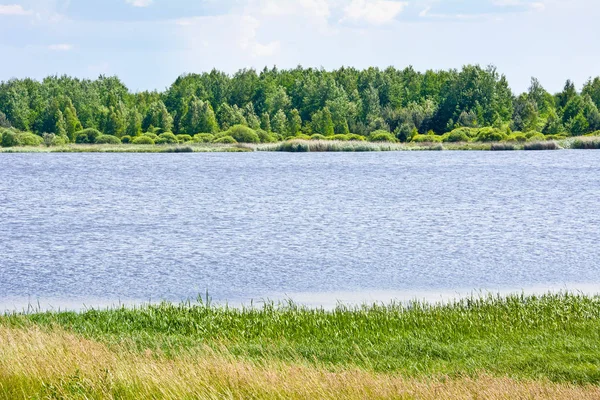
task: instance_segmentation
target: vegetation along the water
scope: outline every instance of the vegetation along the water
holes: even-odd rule
[[[164,92],[132,92],[116,77],[101,76],[95,80],[79,79],[66,76],[50,76],[40,82],[32,79],[13,79],[0,83],[0,147],[12,151],[224,151],[276,150],[291,151],[352,151],[426,149],[463,149],[496,150],[574,148],[600,148],[600,77],[588,80],[579,91],[573,82],[567,81],[562,92],[551,94],[534,77],[528,90],[520,94],[513,93],[506,78],[494,68],[469,65],[459,70],[448,70],[419,72],[410,67],[401,70],[391,67],[384,70],[344,68],[332,71],[300,67],[290,70],[268,69],[258,72],[252,69],[241,70],[232,76],[215,70],[208,73],[182,75]]]
[[[473,297],[444,304],[410,303],[353,307],[338,306],[335,310],[309,309],[290,303],[234,308],[203,302],[149,305],[130,308],[68,312],[14,313],[0,317],[0,398],[390,398],[600,398],[600,298],[563,293],[539,296]]]

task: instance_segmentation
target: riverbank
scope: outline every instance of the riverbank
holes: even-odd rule
[[[537,296],[512,296],[505,298],[466,299],[445,305],[413,304],[348,308],[340,307],[333,311],[301,308],[292,304],[246,309],[215,307],[205,304],[169,304],[77,313],[14,314],[0,317],[0,398],[59,396],[141,398],[159,397],[308,398],[474,398],[597,398],[600,394],[600,298],[565,294]]]
[[[94,144],[70,144],[59,146],[30,146],[0,147],[0,153],[156,153],[166,153],[215,152],[252,152],[256,151],[305,152],[358,152],[381,151],[439,151],[443,150],[458,151],[502,151],[535,150],[588,149],[600,149],[600,137],[567,138],[559,141],[554,140],[522,143],[514,142],[486,142],[406,143],[323,140],[290,140],[276,143],[254,144],[239,143],[235,144],[203,143],[189,143],[173,145]]]

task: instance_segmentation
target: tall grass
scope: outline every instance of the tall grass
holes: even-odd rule
[[[218,353],[207,349],[203,355],[184,354],[172,359],[152,351],[138,352],[126,348],[112,349],[105,345],[58,329],[51,331],[34,327],[25,329],[0,327],[0,399],[230,399],[448,399],[470,399],[474,398],[497,399],[596,399],[600,397],[600,388],[593,386],[576,386],[568,384],[554,384],[542,379],[538,381],[519,381],[505,377],[499,378],[482,374],[474,378],[461,377],[407,378],[399,375],[381,374],[355,369],[316,368],[307,364],[270,361],[260,362],[244,361],[223,352]]]
[[[524,150],[556,150],[560,149],[560,148],[557,142],[553,141],[535,141],[533,142],[529,142],[524,144]]]
[[[184,354],[203,352],[207,347],[215,351],[225,348],[228,353],[240,359],[261,362],[268,360],[306,364],[326,368],[357,368],[378,373],[400,373],[406,376],[475,376],[482,371],[494,375],[534,379],[543,378],[558,382],[600,383],[600,297],[588,297],[566,294],[557,294],[538,297],[511,296],[506,298],[494,297],[464,299],[450,304],[433,305],[422,303],[378,305],[359,307],[339,307],[332,311],[302,308],[293,304],[281,305],[268,304],[260,308],[237,308],[215,307],[204,304],[167,304],[100,311],[92,310],[81,313],[45,313],[30,315],[13,314],[0,318],[0,326],[26,328],[34,326],[47,328],[58,327],[104,343],[112,349],[126,344],[128,349],[139,352],[150,351],[174,358]]]
[[[571,148],[574,149],[600,149],[600,138],[598,137],[580,137],[582,138],[577,138],[572,141],[571,142]]]

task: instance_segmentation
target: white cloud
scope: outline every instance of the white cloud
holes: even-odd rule
[[[330,7],[326,0],[282,0],[276,1],[272,0],[268,0],[264,2],[263,1],[261,9],[262,14],[270,16],[295,15],[301,14],[305,15],[314,16],[320,18],[327,18],[330,14]]]
[[[69,51],[73,49],[73,46],[70,44],[66,44],[62,43],[64,44],[56,44],[48,46],[48,49],[54,51]]]
[[[391,22],[399,15],[408,4],[407,2],[402,2],[387,0],[352,0],[350,4],[344,8],[344,16],[341,21],[347,21],[358,22],[363,21],[375,25],[379,25]]]
[[[0,5],[0,15],[16,16],[20,16],[31,15],[32,11],[26,10],[20,5],[15,5],[17,4],[13,5]]]
[[[130,4],[135,7],[145,7],[150,6],[153,2],[153,0],[126,0],[127,3]]]

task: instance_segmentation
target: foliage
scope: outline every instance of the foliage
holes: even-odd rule
[[[177,144],[178,142],[177,137],[171,132],[166,132],[161,134],[160,134],[156,140],[155,139],[156,144]]]
[[[132,141],[132,137],[128,135],[124,135],[126,136],[121,137],[121,143],[124,144],[130,144]]]
[[[506,135],[498,129],[493,128],[489,127],[485,127],[480,129],[476,137],[475,136],[475,141],[482,142],[498,142],[506,139]]]
[[[278,141],[278,137],[275,135],[261,129],[257,129],[256,132],[260,140],[260,143],[273,143]]]
[[[243,143],[259,143],[261,140],[257,133],[252,129],[246,126],[240,125],[235,125],[228,130],[225,134],[233,138],[236,142]]]
[[[95,144],[108,144],[117,145],[122,143],[122,142],[118,137],[110,135],[101,135],[96,138]]]
[[[200,143],[211,143],[214,139],[214,135],[209,133],[201,133],[194,135],[194,137],[193,138],[195,142]]]
[[[193,138],[191,135],[185,134],[178,134],[177,136],[176,134],[176,138],[178,142],[179,143],[193,142]]]
[[[82,130],[75,133],[75,143],[80,144],[91,144],[96,143],[96,139],[102,134],[98,130],[91,128],[87,128],[89,129]]]
[[[131,142],[132,144],[137,145],[154,145],[155,143],[154,139],[146,135],[142,135],[134,138]]]
[[[470,141],[470,137],[465,133],[464,128],[458,128],[442,136],[442,141],[445,142],[466,142]]]
[[[393,135],[389,132],[381,130],[378,130],[373,132],[369,135],[368,140],[372,142],[389,142],[393,143],[397,142],[397,140],[394,135]]]
[[[213,143],[228,144],[234,144],[238,142],[232,137],[230,136],[221,136],[223,137],[218,137],[213,140]]]

